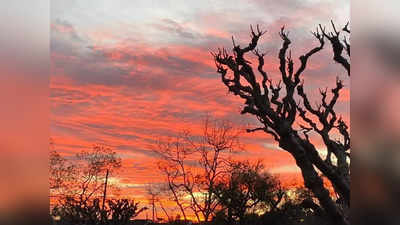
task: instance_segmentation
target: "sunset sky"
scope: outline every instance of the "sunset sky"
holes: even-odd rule
[[[52,62],[51,91],[51,134],[58,152],[69,155],[84,149],[89,149],[93,144],[100,143],[112,147],[123,159],[123,171],[119,181],[127,193],[144,198],[144,186],[149,183],[162,181],[155,164],[156,159],[149,149],[155,138],[173,135],[188,128],[198,132],[206,115],[210,114],[219,119],[228,119],[241,126],[257,126],[256,118],[239,114],[243,101],[229,93],[216,72],[215,65],[210,52],[220,47],[232,48],[231,35],[243,46],[249,42],[249,24],[258,24],[268,32],[260,41],[260,49],[268,52],[266,59],[266,69],[274,81],[279,81],[278,61],[277,56],[281,43],[278,32],[283,24],[290,32],[292,54],[298,67],[297,57],[318,44],[310,32],[320,23],[328,26],[330,19],[343,26],[349,19],[349,2],[344,0],[292,0],[270,1],[245,0],[231,1],[202,1],[154,0],[142,1],[70,0],[66,1],[52,0],[51,5],[51,52]],[[333,88],[336,76],[344,78],[345,89],[336,107],[338,113],[349,121],[349,81],[343,68],[333,62],[330,48],[327,44],[325,49],[311,58],[303,77],[305,81],[305,91],[318,99],[318,88]],[[251,160],[263,159],[267,169],[284,177],[295,177],[298,170],[289,154],[279,149],[271,137],[263,133],[244,134],[242,140],[248,152],[239,156]]]

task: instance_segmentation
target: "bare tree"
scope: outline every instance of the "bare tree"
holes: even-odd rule
[[[181,150],[177,142],[175,148],[176,161],[166,162],[158,162],[158,167],[161,172],[165,175],[166,179],[166,184],[168,189],[172,195],[172,199],[176,204],[182,214],[185,221],[189,220],[188,219],[186,213],[187,208],[185,205],[184,198],[185,192],[182,187],[183,185],[181,179],[180,180],[181,175],[181,171],[179,167],[183,168],[184,155],[185,153]],[[167,149],[162,149],[165,150]],[[167,150],[170,151],[172,150]]]
[[[121,160],[113,150],[107,147],[100,145],[95,145],[91,151],[83,151],[77,154],[78,165],[80,165],[80,177],[84,179],[80,184],[81,191],[80,196],[81,201],[87,194],[86,198],[90,198],[94,194],[102,188],[103,188],[103,194],[102,207],[104,208],[106,198],[107,184],[109,175],[114,172],[121,167]]]
[[[70,163],[56,151],[53,149],[50,153],[49,162],[49,170],[50,174],[49,179],[49,185],[51,192],[57,192],[57,190],[63,190],[67,188],[68,187],[70,183],[74,181],[75,174],[77,173],[76,168],[76,166]]]
[[[172,140],[160,142],[155,151],[161,156],[162,160],[159,164],[160,171],[163,172],[166,177],[167,184],[175,202],[178,206],[185,220],[187,220],[187,215],[186,210],[190,210],[196,217],[198,222],[210,220],[219,204],[214,192],[215,187],[226,171],[225,167],[228,158],[227,154],[239,149],[240,145],[238,140],[239,130],[233,127],[232,123],[225,121],[211,121],[207,118],[204,124],[203,133],[199,136],[194,135],[187,131]],[[190,200],[186,202],[187,196]]]
[[[69,159],[67,159],[55,151],[50,152],[50,178],[51,193],[57,200],[59,205],[64,205],[73,201],[83,207],[85,207],[92,203],[93,199],[98,199],[102,194],[102,203],[101,205],[104,211],[106,198],[107,182],[108,177],[121,167],[121,160],[114,151],[109,148],[99,145],[94,145],[92,149],[88,151],[82,151]]]
[[[318,41],[318,45],[299,57],[300,64],[296,70],[291,53],[287,54],[291,41],[285,28],[281,28],[279,34],[283,42],[278,55],[279,69],[285,90],[281,93],[282,85],[281,81],[274,85],[264,68],[264,58],[265,54],[256,48],[260,37],[266,33],[257,26],[256,31],[251,26],[251,42],[243,48],[236,44],[233,38],[233,55],[224,49],[220,49],[216,52],[212,53],[217,69],[225,86],[234,94],[245,100],[245,105],[241,113],[255,115],[262,126],[258,128],[248,130],[248,132],[261,131],[271,135],[278,142],[280,147],[290,153],[296,161],[297,165],[301,170],[305,186],[311,190],[318,199],[320,204],[336,224],[348,224],[348,211],[343,209],[349,206],[350,194],[349,163],[350,139],[347,124],[334,112],[334,107],[339,97],[340,91],[343,87],[343,82],[337,79],[335,88],[331,89],[332,97],[328,102],[327,90],[320,90],[322,100],[316,109],[312,106],[303,88],[304,81],[301,83],[301,76],[306,69],[308,60],[324,48],[326,38],[331,42],[334,55],[333,59],[345,68],[350,77],[350,62],[346,57],[350,57],[350,44],[346,35],[350,33],[347,23],[343,30],[345,34],[337,30],[332,21],[333,32],[326,32],[324,27],[320,25],[313,34]],[[312,131],[317,133],[322,139],[328,150],[327,158],[323,159],[307,133]],[[324,185],[318,171],[326,176],[342,200],[344,207],[338,205]],[[259,74],[254,70],[251,63],[245,57],[251,52],[255,54],[258,64],[256,68]],[[302,104],[296,102],[295,90],[302,100]],[[334,139],[333,131],[341,136],[341,140]],[[332,154],[337,157],[337,161],[331,160]],[[257,76],[261,77],[261,82],[257,81]],[[342,55],[345,48],[347,56]],[[300,122],[299,129],[295,122]],[[298,116],[303,120],[297,120]]]
[[[109,148],[101,145],[94,145],[92,149],[88,151],[82,151],[69,159],[62,156],[54,150],[50,154],[50,181],[51,191],[58,201],[52,211],[54,216],[58,216],[67,224],[128,224],[130,220],[148,208],[139,208],[138,203],[128,199],[106,199],[107,186],[112,186],[107,183],[108,178],[116,173],[121,168],[121,161],[116,152]]]

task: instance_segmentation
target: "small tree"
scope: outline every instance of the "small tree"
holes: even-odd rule
[[[49,187],[52,193],[58,190],[65,190],[71,183],[75,181],[75,177],[77,173],[76,168],[77,170],[76,166],[70,163],[56,151],[52,150],[50,153],[49,162]]]
[[[50,181],[53,185],[53,191],[61,197],[71,197],[79,199],[83,203],[90,200],[93,197],[98,197],[104,190],[107,173],[111,174],[121,167],[121,159],[116,154],[116,153],[109,148],[99,145],[95,145],[91,151],[82,151],[69,160],[60,156],[58,152],[52,151],[50,157]]]
[[[283,198],[285,193],[277,179],[268,173],[262,171],[264,167],[259,161],[253,165],[248,162],[233,162],[227,179],[218,184],[214,191],[222,207],[221,211],[222,211],[227,219],[227,224],[233,224],[237,221],[242,225],[245,221],[246,214],[253,212],[259,211],[259,213],[277,210],[279,204]]]
[[[291,41],[283,26],[279,33],[283,43],[278,55],[279,68],[285,91],[281,91],[282,87],[280,82],[275,86],[264,68],[264,55],[256,48],[260,38],[265,32],[260,30],[258,25],[255,31],[251,26],[251,42],[243,48],[236,44],[233,38],[233,55],[224,49],[212,53],[217,69],[222,81],[229,91],[245,100],[245,105],[241,113],[254,115],[262,125],[258,128],[251,129],[247,132],[262,131],[270,135],[278,142],[280,147],[290,153],[294,158],[297,165],[301,170],[305,186],[311,190],[318,199],[320,204],[333,221],[338,224],[348,225],[348,210],[350,199],[350,177],[349,162],[350,138],[347,125],[335,112],[334,107],[339,97],[340,91],[343,87],[343,82],[337,78],[335,88],[331,89],[332,96],[329,102],[327,90],[320,90],[321,96],[321,104],[316,108],[311,105],[308,97],[304,91],[303,84],[301,77],[307,66],[309,59],[324,48],[326,38],[331,42],[334,56],[333,60],[343,67],[350,76],[350,46],[349,40],[346,34],[350,34],[348,24],[342,29],[343,33],[337,30],[332,21],[333,32],[328,32],[320,25],[313,34],[317,41],[318,45],[299,57],[300,65],[295,69],[291,53],[287,54]],[[328,152],[327,156],[324,160],[309,137],[308,132],[314,132],[323,140]],[[326,177],[340,197],[342,204],[338,205],[324,185],[318,170]],[[256,57],[259,64],[253,68],[251,62],[246,59],[252,51]],[[298,98],[302,100],[303,104],[297,103],[295,95],[296,89]],[[301,125],[296,127],[296,121]],[[337,160],[332,160],[333,154]]]
[[[71,211],[71,217],[77,211],[71,210],[76,207],[91,210],[98,205],[94,200],[98,200],[102,194],[102,200],[100,203],[102,208],[103,220],[106,220],[105,207],[107,184],[107,180],[109,176],[121,167],[121,159],[109,148],[100,145],[96,145],[89,151],[82,151],[74,156],[76,158],[67,159],[63,157],[55,151],[50,152],[50,189],[52,197],[56,198],[57,202],[55,209],[65,206],[67,211]]]
[[[91,202],[86,202],[83,206],[80,201],[70,197],[65,199],[64,204],[57,205],[52,211],[52,215],[60,218],[59,223],[65,225],[125,225],[129,224],[130,220],[135,217],[148,208],[140,208],[139,203],[135,203],[134,200],[122,199],[113,199],[107,200],[105,208],[100,204],[100,198],[94,198]],[[107,219],[103,220],[105,216]]]
[[[122,199],[112,199],[107,201],[108,208],[107,209],[108,217],[112,218],[106,223],[112,225],[124,225],[131,224],[129,223],[131,219],[137,217],[139,214],[147,209],[146,207],[140,208],[139,209],[139,205],[138,201],[137,204],[134,200]]]
[[[83,204],[78,200],[71,197],[66,197],[61,204],[57,204],[52,210],[51,215],[59,218],[58,224],[65,225],[97,225],[101,224],[102,220],[102,215],[105,213],[101,211],[100,200],[97,198],[90,202]]]
[[[189,131],[184,132],[173,140],[161,141],[154,151],[163,159],[159,163],[159,169],[165,175],[168,187],[185,220],[187,220],[187,210],[193,212],[199,222],[203,220],[208,222],[215,212],[219,204],[214,193],[214,190],[218,182],[225,175],[228,156],[227,154],[236,150],[240,147],[239,140],[238,141],[240,131],[234,128],[230,122],[226,121],[211,121],[207,118],[204,124],[203,132],[200,136],[192,135]],[[189,196],[189,200],[185,200],[185,196]]]
[[[106,198],[108,181],[110,174],[121,167],[121,159],[117,155],[112,149],[99,145],[95,145],[91,151],[83,151],[77,154],[77,159],[80,166],[80,177],[84,179],[80,181],[81,194],[80,192],[79,197],[81,201],[87,201],[92,196],[98,192],[103,191],[102,207],[104,211]]]

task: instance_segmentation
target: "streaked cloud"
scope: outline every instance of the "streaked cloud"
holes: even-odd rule
[[[190,128],[195,132],[200,132],[202,120],[208,112],[219,118],[229,119],[240,125],[249,124],[256,127],[256,118],[239,115],[242,102],[228,93],[215,71],[215,65],[209,52],[220,47],[231,48],[231,34],[242,45],[249,42],[249,25],[258,23],[269,31],[260,42],[260,47],[268,52],[266,69],[275,81],[279,80],[277,55],[281,42],[277,33],[282,24],[287,26],[293,41],[292,55],[298,57],[317,43],[308,32],[320,23],[328,24],[330,19],[341,22],[347,19],[349,9],[347,1],[288,1],[255,1],[251,0],[229,1],[156,1],[66,1],[56,0],[52,2],[51,37],[52,73],[51,82],[51,135],[60,151],[68,155],[101,142],[115,149],[123,158],[124,170],[117,180],[134,195],[145,195],[143,184],[162,181],[154,167],[155,158],[150,148],[156,138],[173,135],[185,128]],[[289,154],[278,150],[271,137],[261,133],[243,135],[243,141],[248,152],[239,154],[242,159],[256,160],[263,159],[268,168],[275,172],[293,175],[298,173]],[[314,100],[318,100],[318,88],[333,87],[336,76],[345,76],[344,71],[331,61],[331,53],[328,48],[312,59],[304,76],[306,90]],[[339,113],[347,119],[349,112],[349,91],[345,89],[338,105]]]

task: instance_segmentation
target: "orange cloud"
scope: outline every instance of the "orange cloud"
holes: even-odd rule
[[[93,144],[102,143],[111,147],[123,158],[123,169],[116,177],[123,190],[124,195],[134,196],[144,203],[148,197],[145,188],[146,184],[164,182],[155,165],[157,159],[152,153],[151,147],[156,139],[175,135],[184,129],[190,128],[194,134],[200,134],[204,117],[208,112],[220,119],[230,119],[239,126],[248,125],[255,128],[258,124],[253,117],[240,115],[241,100],[229,94],[215,71],[215,66],[209,51],[222,46],[208,46],[209,42],[190,44],[178,44],[174,43],[155,45],[151,42],[126,40],[106,29],[85,34],[92,40],[83,48],[76,49],[76,44],[61,43],[52,53],[51,101],[51,135],[55,142],[55,147],[65,155],[71,155],[83,149],[90,148]],[[294,186],[302,183],[301,175],[296,168],[294,160],[287,152],[280,150],[274,140],[264,133],[258,132],[249,134],[243,133],[242,140],[246,152],[237,153],[237,159],[254,161],[262,159],[268,170],[279,176],[285,186]],[[332,65],[325,64],[324,60],[331,57],[328,53],[324,53],[311,61],[310,66],[303,77],[308,88],[307,93],[315,99],[319,100],[318,88],[327,85],[327,79],[334,81],[337,70],[332,69]],[[198,33],[218,41],[226,41],[230,44],[230,32],[210,27]],[[279,79],[277,59],[275,52],[267,54],[265,68],[275,82]],[[349,88],[345,87],[339,100],[341,105],[340,113],[348,121]],[[76,34],[74,28],[66,23],[51,24],[53,30],[62,34]],[[297,44],[305,47],[292,53],[301,53],[315,42],[305,41]],[[281,43],[276,37],[270,36],[261,43]],[[316,137],[312,142],[320,149],[324,144]],[[203,19],[212,22],[216,20],[211,16]],[[249,36],[247,30],[238,36]],[[166,205],[172,208],[173,203],[166,201]],[[301,24],[291,24],[296,27]]]

